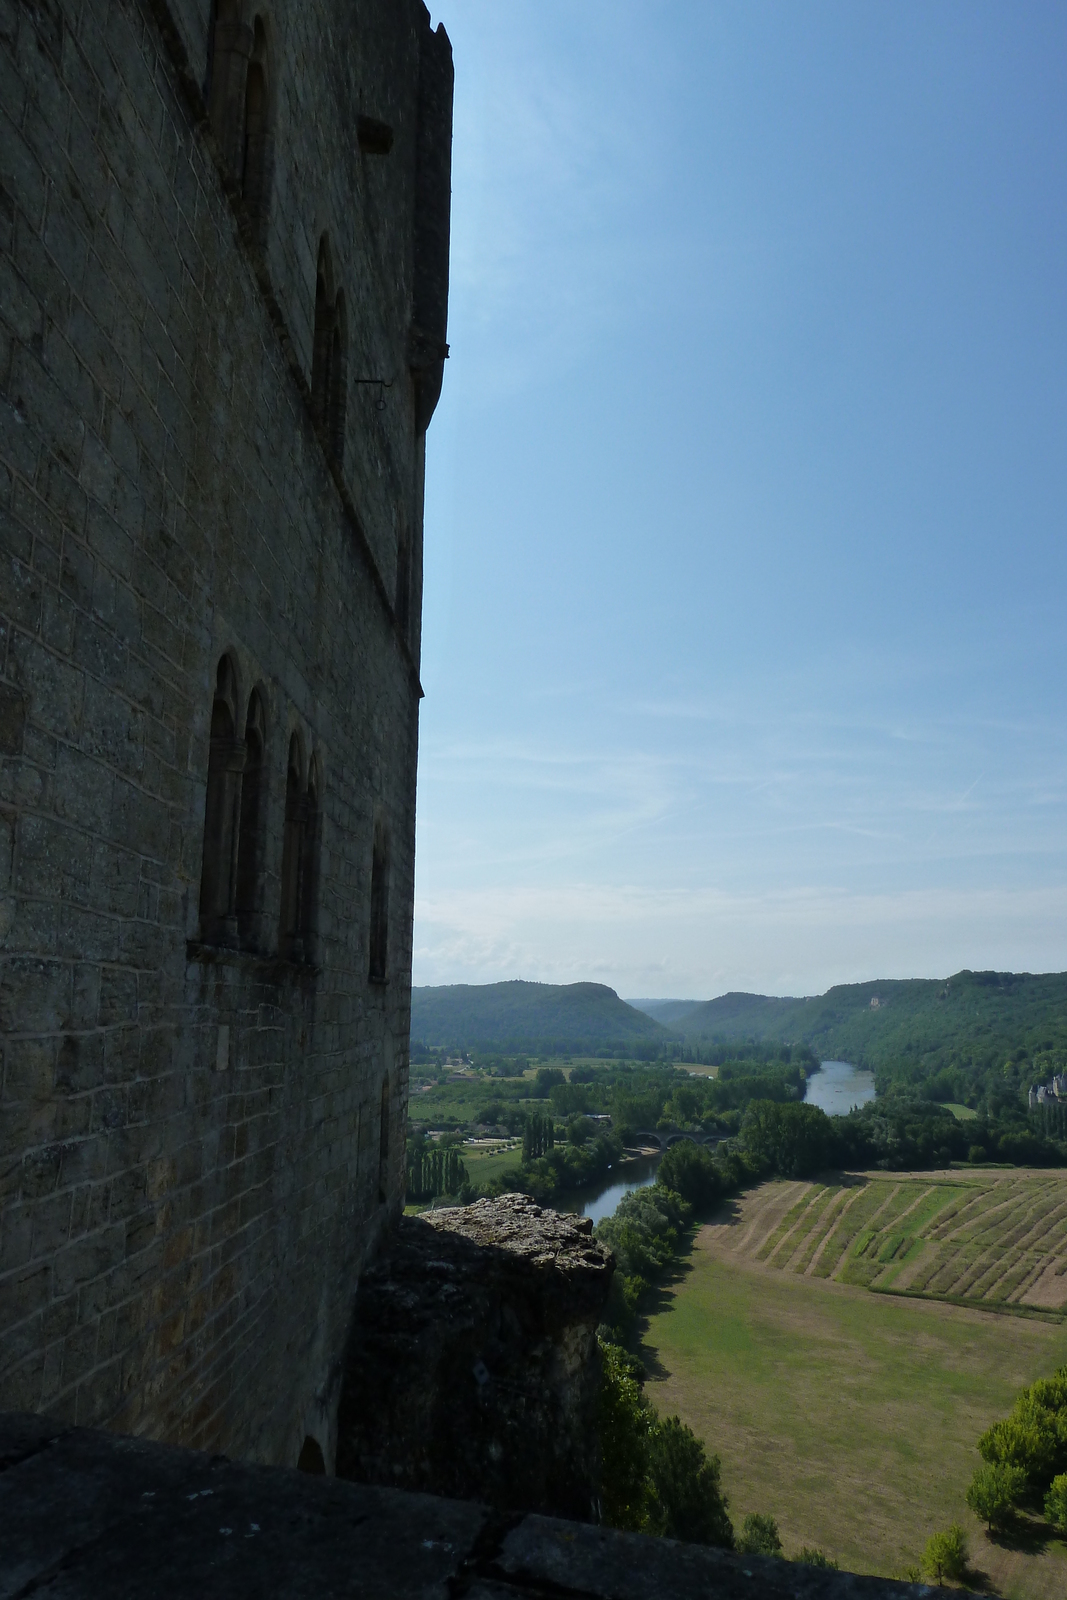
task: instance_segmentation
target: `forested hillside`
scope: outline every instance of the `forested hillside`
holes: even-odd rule
[[[702,1003],[693,1000],[669,999],[630,999],[625,1002],[673,1030],[680,1021]]]
[[[464,985],[412,988],[411,1039],[428,1046],[532,1051],[537,1053],[574,1052],[614,1045],[627,1046],[640,1041],[660,1042],[672,1037],[657,1021],[628,1005],[609,986],[584,982],[564,986],[513,981],[482,986]]]
[[[892,980],[837,986],[821,996],[794,1000],[732,993],[696,1007],[673,1023],[686,1038],[807,1044],[821,1059],[844,1059],[874,1070],[880,1094],[895,1085],[919,1088],[932,1099],[976,1104],[984,1100],[992,1111],[1004,1097],[1015,1103],[1026,1082],[1047,1078],[1067,1064],[1067,974],[1019,974],[963,971],[946,980]]]

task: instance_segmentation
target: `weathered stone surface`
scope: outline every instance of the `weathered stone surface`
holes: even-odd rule
[[[592,1515],[597,1466],[593,1414],[598,1373],[594,1335],[610,1285],[613,1259],[592,1236],[590,1220],[552,1212],[522,1195],[512,1195],[402,1220],[388,1251],[362,1278],[342,1387],[337,1462],[338,1474],[364,1481],[485,1500],[501,1508],[541,1510],[582,1517]]]
[[[0,2],[0,1242],[0,1403],[268,1460],[295,1462],[307,1434],[332,1458],[340,1362],[359,1270],[402,1201],[412,920],[424,437],[445,356],[452,66],[448,39],[417,0],[58,0],[19,6]],[[218,837],[252,840],[250,856],[232,848],[218,877],[232,917],[200,918],[209,761],[231,782],[215,809]],[[211,724],[222,660],[232,669],[235,730],[227,740]],[[385,970],[369,959],[375,840],[386,893],[378,896]],[[257,826],[236,803],[257,740],[262,743]],[[365,154],[355,136],[361,115],[391,130],[388,153]],[[301,927],[283,927],[283,878]]]
[[[462,1594],[476,1600],[798,1600],[932,1600],[930,1588],[752,1558],[540,1517],[501,1517],[476,1504],[307,1476],[290,1470],[231,1463],[221,1458],[86,1430],[40,1424],[40,1419],[0,1415],[0,1600],[29,1593],[46,1600],[226,1600],[281,1596],[294,1600],[349,1596],[369,1600],[441,1600]]]
[[[448,1581],[472,1551],[487,1519],[479,1506],[350,1485],[289,1470],[240,1465],[195,1452],[73,1428],[0,1473],[0,1600],[27,1592],[47,1597],[173,1597],[284,1596],[317,1600],[330,1595],[446,1597]],[[0,1460],[3,1456],[8,1419],[0,1421]]]
[[[932,1595],[927,1585],[902,1584],[849,1573],[838,1573],[768,1557],[741,1556],[715,1549],[534,1516],[528,1517],[506,1535],[492,1563],[496,1573],[508,1581],[502,1593],[511,1594],[510,1582],[526,1593],[574,1592],[623,1600],[726,1600],[830,1600],[878,1600],[882,1597]],[[487,1598],[493,1591],[475,1585],[470,1594]]]

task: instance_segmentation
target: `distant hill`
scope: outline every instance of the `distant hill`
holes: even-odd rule
[[[699,1005],[672,1024],[689,1040],[807,1043],[823,1059],[844,1059],[873,1068],[904,1057],[967,1060],[1024,1050],[1029,1058],[1067,1047],[1067,974],[1016,974],[963,971],[945,980],[886,980],[834,987],[822,996],[792,999],[733,993]]]
[[[676,1029],[680,1021],[702,1003],[697,1001],[672,999],[629,999],[624,1003],[638,1010],[671,1029]]]
[[[412,988],[411,1038],[427,1045],[491,1048],[545,1053],[549,1050],[572,1052],[614,1045],[626,1046],[640,1041],[659,1042],[672,1037],[660,1023],[624,1002],[612,988],[598,984],[548,985],[518,980],[481,986],[465,985]]]

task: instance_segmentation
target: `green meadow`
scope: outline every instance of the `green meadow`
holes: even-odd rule
[[[917,1563],[929,1534],[959,1520],[969,1533],[977,1586],[1021,1600],[1060,1600],[1067,1591],[1067,1547],[1036,1523],[1028,1524],[1022,1546],[992,1543],[965,1506],[964,1493],[979,1459],[975,1445],[982,1430],[1009,1409],[1018,1389],[1067,1361],[1067,1325],[1061,1319],[998,1314],[926,1300],[884,1295],[809,1273],[785,1272],[723,1247],[724,1226],[701,1228],[676,1280],[648,1321],[643,1343],[649,1395],[662,1414],[678,1413],[720,1457],[735,1524],[752,1510],[776,1516],[787,1554],[812,1543],[854,1571],[892,1576]],[[728,1225],[744,1232],[744,1203]]]

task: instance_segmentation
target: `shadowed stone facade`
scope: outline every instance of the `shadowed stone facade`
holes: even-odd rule
[[[590,1219],[561,1214],[514,1194],[402,1219],[390,1243],[362,1280],[341,1390],[336,1467],[340,1477],[486,1502],[498,1508],[595,1519],[600,1477],[596,1404],[600,1375],[595,1332],[602,1319],[614,1268],[612,1253],[593,1238]]]
[[[411,956],[424,437],[440,388],[446,330],[452,71],[449,41],[417,0],[0,0],[0,1028],[4,1037],[0,1115],[0,1406],[290,1465],[310,1437],[332,1466],[340,1361],[360,1268],[402,1200]]]

